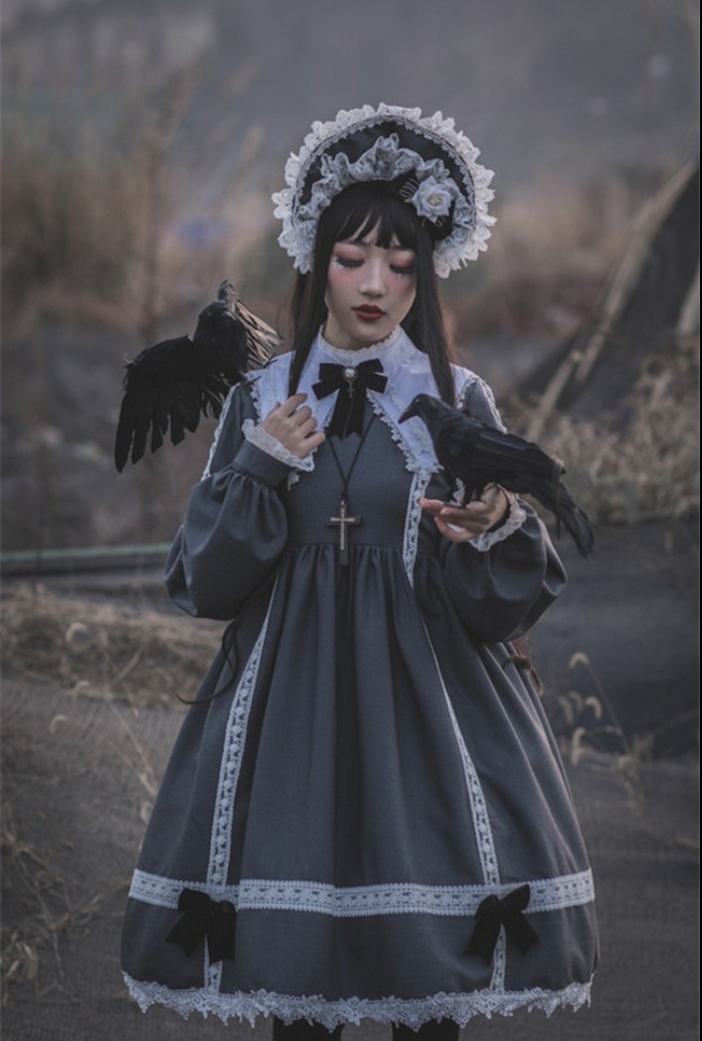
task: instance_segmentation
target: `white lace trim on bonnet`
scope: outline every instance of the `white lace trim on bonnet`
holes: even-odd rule
[[[418,215],[439,227],[450,214],[451,232],[435,244],[433,256],[436,273],[442,278],[477,257],[486,247],[495,219],[486,210],[495,193],[489,187],[494,173],[476,162],[479,151],[463,133],[456,131],[453,119],[443,117],[441,111],[422,119],[420,110],[380,104],[377,110],[368,105],[352,110],[341,110],[334,121],[314,123],[299,153],[290,155],[285,168],[286,189],[274,194],[275,216],[282,220],[283,228],[278,241],[293,259],[296,267],[303,273],[311,270],[318,223],[321,213],[342,190],[354,183],[376,180],[391,181],[406,175],[415,183],[402,197],[414,207]],[[376,137],[374,143],[353,162],[342,150],[329,155],[333,147],[360,130],[371,130],[373,126],[395,122],[399,132]],[[400,143],[403,130],[420,135],[437,147],[437,156],[427,159]],[[303,203],[301,198],[311,166],[318,160],[321,170],[312,184],[309,199]],[[462,184],[457,183],[441,157],[448,153],[462,174]]]

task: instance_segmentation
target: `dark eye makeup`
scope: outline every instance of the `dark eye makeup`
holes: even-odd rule
[[[333,259],[341,267],[352,269],[360,267],[364,261],[362,258],[355,258],[336,253]],[[404,264],[391,264],[390,268],[394,273],[404,275],[410,275],[415,273],[416,269],[414,262]]]
[[[343,267],[350,268],[358,268],[364,262],[360,259],[351,258],[337,254],[335,254],[334,259],[336,263]]]

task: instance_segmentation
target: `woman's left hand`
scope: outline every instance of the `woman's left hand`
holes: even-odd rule
[[[480,498],[475,498],[464,506],[447,504],[441,500],[421,499],[420,504],[425,511],[434,517],[435,523],[441,534],[454,543],[461,543],[472,540],[504,521],[509,511],[509,502],[506,492],[499,485],[489,484],[483,491]]]

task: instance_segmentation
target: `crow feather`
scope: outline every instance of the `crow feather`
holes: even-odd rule
[[[250,312],[237,298],[232,284],[226,280],[220,285],[217,298],[200,312],[194,335],[166,340],[146,349],[127,365],[124,381],[124,392],[115,438],[114,457],[117,470],[121,472],[129,459],[136,464],[150,447],[151,452],[158,451],[169,432],[171,441],[175,446],[183,440],[187,432],[195,432],[202,416],[218,417],[230,388],[241,380],[246,371],[264,366],[275,352],[279,342],[275,331]]]
[[[494,483],[514,493],[530,495],[556,516],[559,532],[561,522],[570,534],[582,556],[588,556],[594,547],[594,536],[587,516],[577,505],[561,480],[564,469],[562,462],[549,456],[534,443],[495,428],[429,395],[419,394],[400,417],[401,423],[414,416],[423,420],[431,437],[438,461],[451,477],[459,479],[465,485],[465,501],[481,494],[486,485]]]

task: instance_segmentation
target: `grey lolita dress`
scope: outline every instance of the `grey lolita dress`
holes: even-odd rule
[[[317,339],[301,382],[322,426],[332,413],[337,391],[317,403],[311,391],[321,361],[348,364],[379,357],[389,378],[386,392],[366,391],[363,445],[356,433],[335,444],[339,463],[349,480],[349,511],[362,522],[348,529],[349,563],[340,564],[338,515],[342,479],[328,440],[296,470],[261,438],[256,419],[286,397],[289,356],[282,356],[230,394],[205,475],[194,491],[168,563],[167,584],[174,601],[190,614],[236,622],[232,650],[216,658],[181,729],[152,815],[130,891],[123,942],[124,978],[142,1010],[157,1002],[180,1012],[254,1019],[262,1014],[334,1025],[369,1019],[413,1025],[448,1016],[463,1026],[472,1016],[585,1004],[597,958],[592,879],[560,759],[537,696],[504,641],[530,627],[563,586],[565,576],[543,528],[527,504],[514,500],[506,526],[472,544],[452,544],[420,509],[419,498],[451,495],[420,419],[398,424],[399,413],[418,391],[436,392],[427,359],[399,329],[385,342],[360,352],[341,352]],[[474,373],[456,367],[457,394],[492,412],[491,394]],[[472,954],[479,918],[484,950]]]

